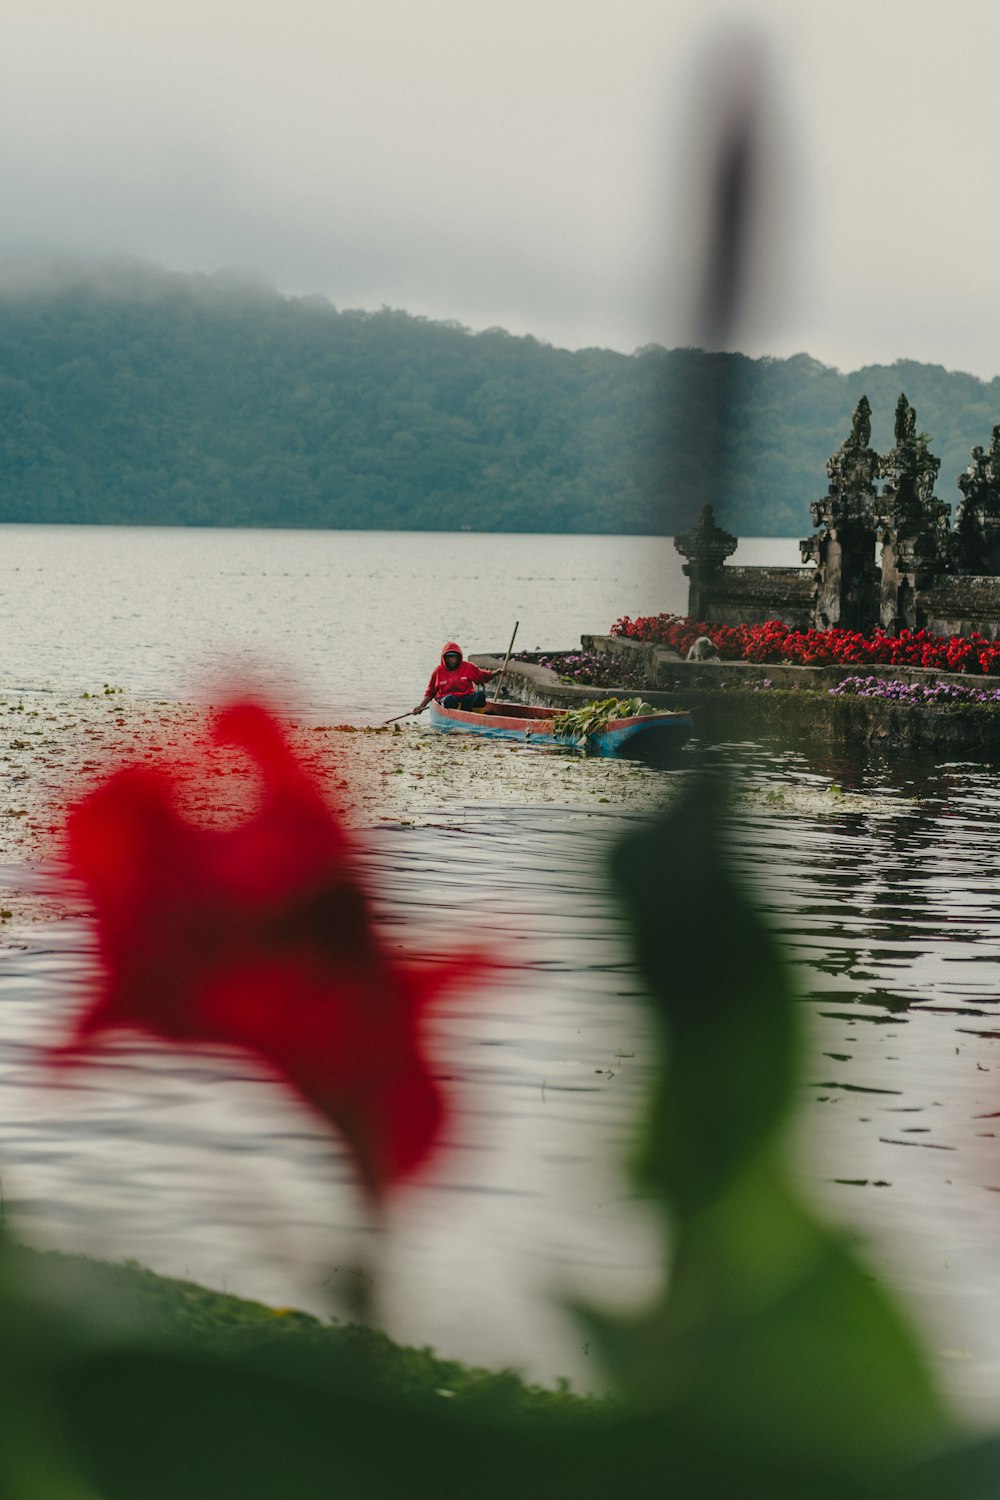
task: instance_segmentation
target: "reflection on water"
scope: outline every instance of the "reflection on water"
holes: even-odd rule
[[[760,815],[742,818],[737,860],[782,935],[812,1015],[811,1045],[805,1083],[808,1128],[803,1170],[835,1214],[875,1236],[875,1264],[888,1268],[925,1310],[933,1346],[944,1353],[946,1375],[969,1407],[995,1417],[1000,1398],[1000,1258],[994,1252],[1000,1223],[1000,1135],[991,1116],[1000,1111],[1000,987],[997,960],[1000,955],[1000,771],[976,763],[940,763],[918,755],[883,757],[860,749],[855,753],[751,757],[748,775],[784,776],[878,795],[883,812],[812,818]]]
[[[438,1021],[438,1061],[461,1105],[460,1130],[436,1177],[405,1194],[391,1245],[389,1324],[398,1335],[479,1361],[513,1361],[544,1377],[565,1371],[587,1381],[587,1357],[574,1332],[550,1310],[548,1294],[558,1281],[618,1298],[645,1296],[656,1286],[657,1233],[613,1168],[626,1152],[650,1068],[650,1032],[624,952],[618,919],[600,884],[605,843],[625,816],[551,806],[442,812],[440,827],[378,829],[365,853],[391,942],[451,946],[457,939],[485,947],[512,966],[502,984],[452,1003]],[[736,862],[786,941],[813,1024],[803,1090],[808,1129],[802,1172],[837,1216],[875,1236],[875,1264],[892,1264],[926,1307],[932,1339],[954,1384],[982,1408],[1000,1401],[997,1232],[1000,1222],[1000,1034],[995,963],[1000,945],[1000,773],[988,767],[869,755],[833,756],[741,746],[726,751],[745,785],[840,786],[878,796],[878,811],[802,813],[769,808],[736,817]],[[63,1097],[39,1091],[29,1052],[72,998],[83,934],[67,927],[52,932],[43,948],[6,960],[1,976],[4,1194],[25,1229],[59,1243],[124,1256],[281,1302],[322,1303],[321,1280],[336,1288],[356,1257],[357,1201],[342,1159],[316,1127],[230,1056],[193,1062],[151,1049],[77,1077]]]

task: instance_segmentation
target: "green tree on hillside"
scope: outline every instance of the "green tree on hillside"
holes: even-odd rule
[[[702,500],[706,475],[724,473],[728,498],[718,520],[741,534],[798,535],[809,530],[808,506],[825,488],[824,461],[842,440],[851,410],[863,391],[872,400],[874,445],[889,447],[895,397],[905,387],[942,460],[941,498],[958,501],[955,479],[1000,416],[1000,384],[909,362],[843,375],[803,355],[780,361],[649,347],[631,356],[594,348],[572,353],[494,329],[479,334],[391,310],[339,312],[322,298],[292,298],[231,280],[131,269],[97,272],[33,294],[0,295],[0,521],[156,524],[669,533],[689,526]],[[715,435],[704,375],[723,371],[733,392],[728,426]]]

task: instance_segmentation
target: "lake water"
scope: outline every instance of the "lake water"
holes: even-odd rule
[[[377,721],[418,701],[446,640],[457,639],[468,653],[505,649],[517,620],[519,649],[573,647],[583,632],[605,632],[616,616],[686,609],[687,583],[670,539],[406,533],[260,531],[0,526],[0,621],[3,633],[0,687],[114,685],[164,698],[187,697],[243,671],[263,680],[282,701],[361,722]],[[798,562],[796,542],[751,539],[739,545],[738,561]]]
[[[870,1256],[918,1300],[947,1378],[973,1410],[994,1412],[1000,1401],[1000,1147],[990,1115],[1000,1108],[997,960],[1000,954],[1000,777],[995,766],[857,751],[744,744],[724,748],[744,786],[821,793],[831,782],[871,796],[863,811],[827,811],[814,800],[764,806],[738,818],[737,859],[785,941],[813,1022],[802,1096],[807,1125],[801,1172],[817,1197],[870,1241]],[[372,829],[363,854],[393,939],[441,947],[470,932],[516,961],[510,981],[443,1012],[437,1052],[461,1108],[462,1136],[433,1179],[403,1194],[384,1259],[385,1317],[396,1336],[483,1363],[513,1362],[541,1379],[564,1372],[587,1384],[590,1354],[552,1302],[553,1288],[633,1301],[656,1287],[657,1233],[617,1172],[649,1076],[649,1035],[616,921],[600,882],[604,848],[628,820],[612,806],[456,807],[443,800],[439,827]],[[565,647],[619,615],[685,607],[679,557],[663,539],[5,528],[0,528],[4,649],[0,687],[40,693],[115,685],[161,698],[183,697],[246,673],[266,682],[289,706],[366,723],[403,709],[418,697],[444,638],[455,636],[470,650],[502,648],[517,618],[522,646]],[[278,1302],[323,1307],[372,1252],[343,1161],[309,1120],[225,1056],[195,1061],[145,1048],[84,1075],[57,1097],[40,1089],[31,1050],[72,1002],[87,947],[83,932],[61,923],[25,952],[0,959],[0,1156],[7,1209],[36,1239],[110,1256],[132,1255],[160,1269]],[[796,562],[795,542],[742,543],[736,561]]]

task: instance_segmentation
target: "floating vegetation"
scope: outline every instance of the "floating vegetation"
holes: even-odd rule
[[[882,816],[896,816],[912,812],[918,800],[897,794],[861,793],[843,790],[836,782],[821,788],[787,782],[780,787],[740,786],[734,790],[734,804],[738,810],[748,812],[773,812],[811,817],[838,816],[845,814],[876,814]]]

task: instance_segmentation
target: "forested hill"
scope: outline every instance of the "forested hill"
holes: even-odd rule
[[[0,293],[0,521],[669,533],[694,521],[706,456],[704,414],[689,396],[708,357],[694,350],[645,349],[630,357],[602,349],[570,352],[494,329],[480,334],[394,312],[339,312],[322,298],[292,298],[230,281],[136,268],[93,275],[30,292]],[[955,502],[955,480],[1000,417],[1000,379],[989,382],[908,361],[843,375],[802,355],[786,361],[711,355],[732,361],[736,398],[723,443],[727,485],[717,518],[738,534],[805,535],[810,529],[808,503],[826,491],[825,459],[847,433],[853,404],[866,391],[874,409],[873,444],[888,448],[895,400],[904,389],[942,462],[939,495]]]

